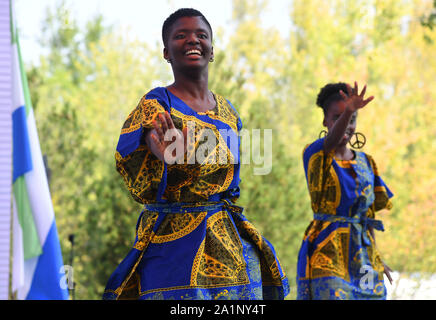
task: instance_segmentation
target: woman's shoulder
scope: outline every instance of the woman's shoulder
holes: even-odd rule
[[[320,138],[308,144],[306,144],[303,150],[303,157],[305,157],[309,155],[313,155],[313,154],[323,150],[324,142],[325,138],[323,137],[324,138]]]
[[[142,99],[149,100],[154,100],[163,101],[161,100],[167,101],[168,99],[168,97],[166,88],[162,87],[155,87],[150,90],[143,95]]]
[[[224,122],[228,123],[229,122],[233,123],[234,122],[235,122],[238,130],[241,130],[242,126],[242,123],[239,114],[237,110],[230,101],[221,95],[214,92],[212,92],[215,98],[217,105],[218,112],[219,116],[223,118]]]
[[[223,96],[217,93],[213,92],[212,92],[216,100],[217,104],[223,106],[223,105],[228,107],[228,108],[233,114],[238,115],[238,113],[236,109],[230,101]]]
[[[164,110],[168,110],[169,103],[168,102],[168,96],[166,93],[166,89],[163,87],[156,87],[143,94],[142,97],[139,99],[138,108],[145,110],[150,108],[153,109],[157,108],[159,111],[163,112]]]
[[[366,159],[366,160],[372,167],[374,163],[375,164],[374,158],[369,154],[363,151],[354,150],[354,151],[356,155],[356,159],[360,158],[362,159]]]
[[[373,156],[365,152],[361,151],[356,151],[356,156],[360,155],[360,158],[365,159],[373,172],[377,175],[378,175],[378,170],[376,162],[373,157]]]

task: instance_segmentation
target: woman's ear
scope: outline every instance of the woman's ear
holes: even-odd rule
[[[165,60],[169,61],[169,56],[167,48],[164,47],[163,52],[163,56]]]
[[[326,127],[327,127],[327,125],[325,117],[324,116],[323,122],[323,126]]]

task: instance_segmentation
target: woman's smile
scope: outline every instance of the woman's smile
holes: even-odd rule
[[[185,56],[200,56],[204,55],[201,53],[203,52],[197,49],[192,49],[190,50],[189,50],[185,52]]]

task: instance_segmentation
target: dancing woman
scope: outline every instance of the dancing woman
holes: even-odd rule
[[[103,299],[283,299],[289,292],[288,281],[276,257],[273,247],[242,214],[243,209],[234,204],[239,196],[239,132],[242,127],[241,120],[231,103],[208,89],[208,64],[213,61],[212,30],[206,18],[198,11],[191,9],[180,9],[167,18],[163,26],[164,57],[172,67],[175,82],[167,87],[154,88],[143,97],[124,123],[116,152],[116,166],[133,198],[145,206],[136,225],[136,237],[133,247],[109,279]]]
[[[380,176],[373,158],[364,152],[356,151],[347,147],[353,137],[363,139],[363,135],[355,132],[357,120],[357,112],[368,104],[373,98],[364,99],[366,85],[359,95],[357,82],[353,89],[345,83],[326,84],[321,90],[317,99],[317,105],[323,109],[324,115],[323,124],[328,130],[325,135],[306,147],[303,153],[304,166],[314,218],[306,230],[299,253],[297,271],[298,299],[385,299],[386,295],[383,274],[391,281],[390,270],[382,261],[376,246],[374,229],[383,231],[383,223],[379,220],[375,220],[375,212],[384,209],[391,209],[392,205],[390,199],[393,195]]]

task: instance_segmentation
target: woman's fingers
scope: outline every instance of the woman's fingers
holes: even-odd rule
[[[360,95],[359,95],[363,100],[364,96],[364,95],[366,91],[367,86],[365,85]]]
[[[156,121],[153,121],[153,125],[156,131],[161,142],[165,141],[165,136],[168,130],[171,129],[175,129],[174,124],[168,112],[166,110],[165,113],[161,114],[158,115],[160,126],[158,125]]]
[[[357,96],[358,92],[358,85],[356,80],[354,83],[354,94],[356,94]]]
[[[339,92],[342,97],[346,100],[348,97],[341,89]]]
[[[188,136],[188,127],[184,127],[186,128],[183,128],[182,132],[184,141],[185,150],[186,150],[188,141],[187,142]]]
[[[175,129],[175,128],[174,124],[170,115],[166,110],[165,113],[165,117],[167,125],[169,129]]]
[[[167,121],[166,116],[165,114],[159,114],[159,118],[161,122],[163,132],[164,132],[165,134],[168,129],[168,125]]]
[[[367,98],[369,99],[363,100],[362,105],[362,107],[366,105],[374,99],[374,96],[370,96],[372,97]]]
[[[347,83],[346,85],[347,89],[348,97],[351,97],[352,93],[352,89],[350,85]]]
[[[159,124],[156,120],[153,120],[152,124],[157,134],[158,139],[160,139],[160,141],[165,141],[165,137],[167,133],[168,130],[177,130],[175,127],[174,123],[170,115],[166,110],[165,113],[161,114],[158,115],[159,120]],[[171,137],[175,135],[171,131]],[[173,141],[174,141],[174,137],[173,137]]]
[[[391,285],[392,285],[393,281],[392,276],[391,278],[390,272],[391,270],[385,266],[385,268],[384,272],[386,275]]]
[[[151,133],[151,137],[152,139],[155,143],[160,150],[162,147],[162,143],[160,139],[153,133]]]
[[[154,119],[152,123],[155,130],[157,134],[157,138],[161,141],[164,141],[164,134],[161,127],[158,124]]]
[[[393,281],[393,280],[390,273],[393,272],[391,268],[383,262],[384,269],[384,273],[387,277],[391,285],[392,285]]]

